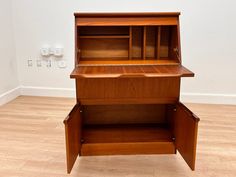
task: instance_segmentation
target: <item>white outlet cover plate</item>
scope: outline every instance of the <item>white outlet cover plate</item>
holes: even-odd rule
[[[28,62],[28,67],[32,67],[33,65],[33,60],[30,59],[26,62]]]
[[[63,55],[63,48],[61,47],[55,47],[54,50],[54,55],[58,57],[64,56]]]
[[[37,67],[42,67],[42,60],[38,60],[36,61],[37,63]]]
[[[58,67],[61,68],[66,68],[67,66],[67,62],[65,60],[62,60],[58,61]]]
[[[41,55],[44,56],[49,56],[50,54],[50,47],[48,46],[49,47],[46,46],[44,47],[42,47],[40,53],[41,51]]]
[[[52,61],[51,60],[47,60],[46,66],[49,68],[52,66]]]

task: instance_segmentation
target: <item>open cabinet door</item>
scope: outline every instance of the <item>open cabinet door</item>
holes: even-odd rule
[[[181,103],[177,103],[175,108],[174,111],[174,126],[175,142],[176,148],[182,156],[192,170],[196,169],[195,168],[196,149],[197,139],[198,123],[200,119],[189,110],[186,106]]]
[[[73,166],[75,162],[77,157],[80,153],[81,145],[81,116],[79,104],[78,104],[74,106],[74,107],[67,117],[64,121],[65,127],[66,146],[67,165],[67,172],[70,173]]]

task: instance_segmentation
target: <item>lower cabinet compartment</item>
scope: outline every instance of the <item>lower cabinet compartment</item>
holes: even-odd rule
[[[181,103],[177,102],[176,104],[148,104],[106,105],[76,105],[72,111],[64,122],[65,123],[67,154],[67,167],[69,174],[78,155],[84,156],[101,155],[120,155],[143,154],[175,154],[177,149],[193,171],[195,167],[197,132],[199,118],[193,114],[190,110]]]
[[[82,142],[83,142],[81,149],[81,155],[117,155],[140,154],[171,154],[175,153],[175,147],[170,130],[164,125],[139,125],[131,124],[129,125],[92,125],[84,127],[82,136],[83,138]]]

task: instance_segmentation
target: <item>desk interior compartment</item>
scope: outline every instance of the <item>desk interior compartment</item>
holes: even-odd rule
[[[89,105],[83,106],[83,130],[82,135],[83,143],[81,149],[81,155],[85,156],[90,155],[114,155],[137,154],[171,154],[175,153],[175,148],[171,133],[165,117],[166,105],[150,104],[151,105],[140,104],[136,105],[128,104],[123,105]]]
[[[83,124],[81,154],[85,156],[90,155],[114,155],[137,154],[174,154],[178,150],[192,170],[195,166],[196,142],[197,131],[199,118],[195,115],[185,106],[181,103],[177,103],[175,104],[144,104],[134,105],[130,104],[124,105],[88,105],[82,107]]]
[[[86,63],[89,64],[104,64],[104,60],[106,64],[118,64],[117,61],[120,61],[119,64],[146,63],[147,64],[154,63],[155,64],[163,63],[168,64],[179,63],[180,58],[178,38],[178,29],[176,25],[159,25],[157,26],[88,26],[81,26],[77,27],[77,36],[78,36],[76,45],[78,50],[77,57],[79,63],[82,64]]]
[[[116,27],[112,26],[94,26],[92,27],[82,26],[78,28],[78,40],[79,54],[79,58],[82,60],[100,61],[109,60],[123,60],[128,58],[129,44],[129,27],[127,26],[120,26]]]

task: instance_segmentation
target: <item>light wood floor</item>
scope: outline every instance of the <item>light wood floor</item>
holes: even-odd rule
[[[63,177],[65,176],[78,177],[168,177],[172,176],[177,177],[236,177],[236,106],[193,104],[187,104],[192,111],[201,118],[199,125],[199,134],[197,152],[196,171],[191,171],[180,155],[150,155],[128,156],[79,157],[70,176],[66,174],[64,131],[64,126],[62,122],[74,104],[74,100],[65,98],[29,97],[21,96],[0,108],[0,177]]]

